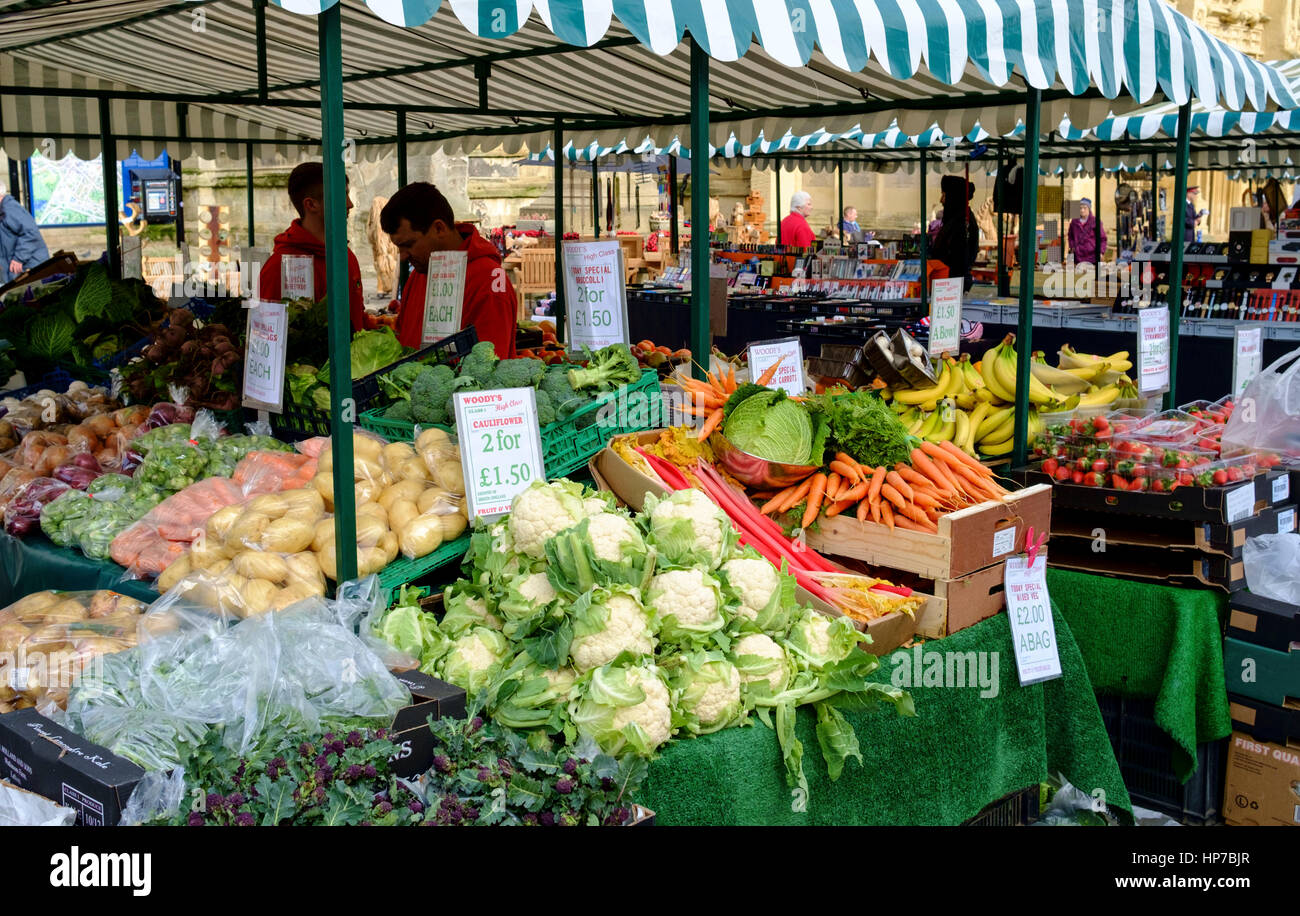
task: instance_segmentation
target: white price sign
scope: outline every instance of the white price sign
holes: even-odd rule
[[[470,519],[491,518],[508,512],[514,497],[536,480],[544,479],[544,463],[536,410],[535,391],[532,387],[474,392],[459,392],[454,395],[454,406],[460,443]]]
[[[1170,330],[1168,309],[1157,305],[1138,310],[1137,366],[1139,375],[1138,386],[1141,393],[1148,394],[1167,390],[1170,386]]]
[[[1019,556],[1008,558],[1005,571],[1005,593],[1019,679],[1023,687],[1060,677],[1062,673],[1049,594],[1045,579],[1046,554],[1039,550],[1032,567],[1028,566],[1026,558]]]
[[[627,343],[627,313],[622,246],[615,240],[587,242],[564,242],[562,250],[566,294],[567,324],[571,342],[577,346],[586,346],[594,350],[617,343]]]
[[[314,290],[314,259],[308,256],[286,255],[281,257],[281,299],[295,299],[300,298],[315,299]]]
[[[1234,332],[1233,397],[1240,397],[1251,380],[1257,376],[1262,368],[1262,328],[1258,327],[1251,328],[1237,327]]]
[[[287,309],[285,304],[253,299],[245,303],[248,309],[248,324],[243,386],[243,402],[245,406],[281,413],[283,409],[283,393],[286,358],[287,326]]]
[[[463,307],[467,252],[456,250],[431,253],[426,279],[424,319],[422,328],[421,347],[428,346],[460,330]]]
[[[960,330],[963,288],[965,281],[961,278],[944,278],[933,280],[930,307],[929,345],[928,351],[931,356],[958,352],[960,345]]]
[[[748,346],[748,363],[751,380],[756,382],[775,362],[781,361],[768,387],[784,390],[788,395],[802,396],[806,389],[804,378],[802,348],[798,337],[784,339],[754,343]]]

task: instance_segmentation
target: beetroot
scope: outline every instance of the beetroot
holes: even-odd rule
[[[71,462],[78,467],[99,473],[102,472],[102,468],[95,455],[87,452],[75,454]]]
[[[85,490],[92,481],[101,475],[100,471],[88,469],[71,463],[57,468],[53,473],[54,478],[76,489]]]

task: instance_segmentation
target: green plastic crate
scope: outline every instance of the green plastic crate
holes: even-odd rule
[[[471,536],[467,533],[455,540],[443,545],[432,553],[412,561],[401,556],[378,573],[381,586],[388,589],[396,589],[415,580],[428,573],[453,563],[459,564],[469,549]]]
[[[541,428],[541,437],[546,474],[551,479],[565,476],[582,467],[614,437],[663,426],[662,402],[659,396],[659,374],[647,368],[638,381],[586,406],[568,418]],[[391,441],[415,441],[415,423],[386,419],[382,416],[383,408],[363,412],[359,420],[361,427],[383,436]],[[612,416],[600,416],[612,401],[615,408]]]

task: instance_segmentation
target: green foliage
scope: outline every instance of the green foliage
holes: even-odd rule
[[[896,414],[872,391],[861,389],[852,393],[821,396],[810,401],[813,411],[826,417],[829,433],[830,447],[845,452],[860,462],[873,467],[883,466],[891,468],[901,461],[908,461],[911,449],[908,433]]]

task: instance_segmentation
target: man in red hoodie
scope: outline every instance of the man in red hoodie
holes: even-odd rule
[[[299,215],[285,231],[275,237],[273,252],[259,274],[259,298],[276,302],[282,299],[282,257],[287,256],[311,257],[313,261],[313,297],[317,302],[326,297],[326,269],[323,170],[320,162],[306,162],[294,168],[288,179],[288,191],[291,201]],[[348,261],[349,314],[353,332],[376,326],[374,322],[366,319],[359,264],[349,247]],[[353,206],[349,191],[346,210],[351,211]]]
[[[431,183],[418,182],[399,189],[381,211],[380,224],[413,269],[401,293],[396,332],[403,346],[419,348],[422,342],[427,273],[431,253],[441,251],[465,251],[467,255],[461,327],[475,326],[479,341],[490,340],[499,359],[514,358],[517,299],[496,247],[468,223],[457,223],[448,201]]]

